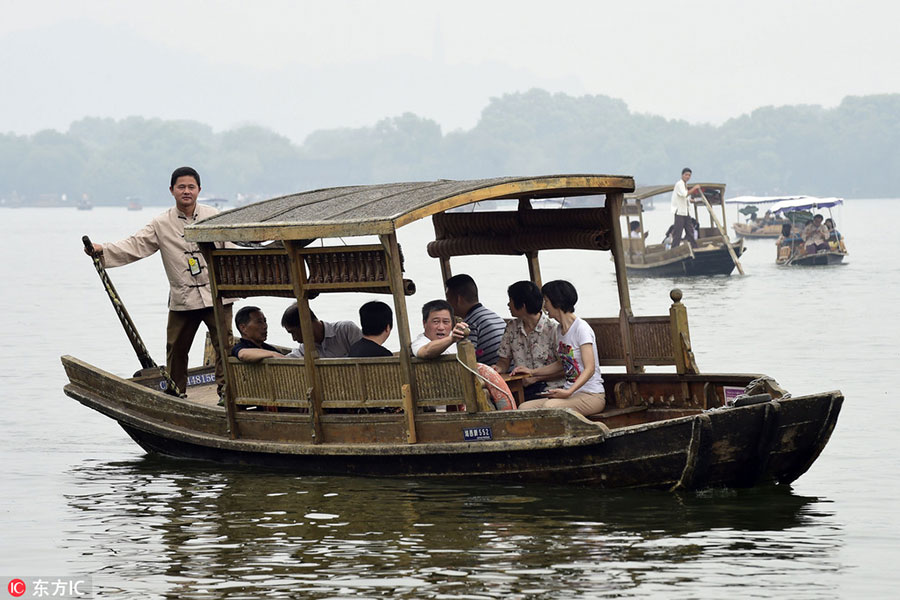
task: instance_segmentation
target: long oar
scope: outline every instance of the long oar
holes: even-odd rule
[[[700,195],[711,217],[725,241],[725,245],[736,267],[741,275],[745,274],[742,268],[742,266],[736,254],[726,231],[714,212],[708,200],[703,193],[702,189],[700,189]]]
[[[101,262],[99,253],[94,252],[91,240],[86,234],[82,239],[85,248],[90,254],[98,274],[116,313],[135,352],[142,367],[142,375],[158,372],[165,378],[169,390],[176,395],[180,395],[180,391],[164,367],[157,365],[151,357],[104,267]],[[143,373],[144,369],[151,373]]]

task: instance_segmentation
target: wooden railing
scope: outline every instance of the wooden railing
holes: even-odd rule
[[[403,401],[400,360],[395,357],[365,358],[320,359],[316,361],[316,372],[322,388],[322,409],[374,409],[402,407]],[[310,406],[308,395],[310,387],[303,359],[268,359],[258,363],[246,363],[231,357],[229,362],[235,401],[238,406],[287,407],[308,410]],[[416,404],[418,408],[433,406],[465,404],[465,377],[471,377],[457,361],[455,356],[443,356],[433,360],[413,359],[413,370],[418,392]]]

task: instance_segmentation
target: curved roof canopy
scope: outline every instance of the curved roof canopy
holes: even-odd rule
[[[789,200],[793,200],[806,197],[801,195],[783,195],[781,196],[740,196],[728,199],[725,204],[769,204]]]
[[[775,214],[784,214],[792,212],[808,210],[819,208],[829,208],[843,204],[843,199],[834,197],[822,198],[807,196],[802,196],[796,198],[784,200],[773,205],[771,210]]]
[[[633,177],[613,175],[555,175],[536,177],[512,177],[464,181],[445,180],[328,188],[280,197],[220,213],[186,229],[185,238],[199,242],[290,240],[342,236],[386,234],[412,222],[452,208],[484,200],[556,198],[633,191]]]

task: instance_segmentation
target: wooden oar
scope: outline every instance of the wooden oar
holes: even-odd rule
[[[100,260],[100,253],[94,252],[93,244],[86,234],[82,239],[85,248],[92,258],[95,267],[109,298],[143,369],[136,375],[147,375],[159,373],[164,377],[167,383],[167,390],[176,395],[181,395],[180,391],[164,367],[157,365],[151,357],[138,332],[133,322]]]
[[[726,247],[736,267],[741,275],[745,274],[742,268],[742,266],[736,254],[726,231],[714,212],[708,200],[705,196],[701,187],[700,192],[700,196],[704,203],[711,217],[722,236],[725,242]]]

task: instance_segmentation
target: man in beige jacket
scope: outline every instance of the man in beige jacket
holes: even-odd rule
[[[188,353],[201,322],[207,325],[216,352],[215,371],[218,391],[221,396],[225,384],[223,357],[219,356],[217,340],[217,326],[214,314],[207,264],[197,244],[184,239],[184,226],[196,223],[217,213],[218,209],[196,203],[201,189],[199,173],[191,167],[180,167],[172,173],[169,189],[175,200],[174,206],[156,217],[147,225],[132,236],[117,242],[93,245],[93,251],[101,253],[102,264],[109,268],[125,265],[160,252],[170,286],[167,332],[166,365],[171,378],[181,391],[185,391],[187,383]],[[231,304],[225,304],[226,312],[225,319],[229,327],[232,319]]]

